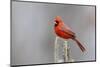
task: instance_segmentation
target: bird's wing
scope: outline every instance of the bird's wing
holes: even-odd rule
[[[73,36],[76,34],[73,32],[68,28],[64,26],[62,26],[61,29],[62,31]]]

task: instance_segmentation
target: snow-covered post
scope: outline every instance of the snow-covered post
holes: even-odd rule
[[[57,36],[55,40],[54,51],[54,57],[55,63],[62,62],[73,62],[75,61],[71,58],[70,51],[70,47],[68,45],[68,41],[60,38],[58,37]],[[62,53],[63,59],[59,59],[59,44],[57,43],[59,38],[61,40],[65,43],[61,44],[62,46],[63,44],[63,50],[62,48],[63,51],[63,55]]]
[[[55,41],[54,52],[54,57],[55,63],[57,63],[59,59],[58,58],[58,47],[59,45],[57,43],[58,37],[56,37]]]

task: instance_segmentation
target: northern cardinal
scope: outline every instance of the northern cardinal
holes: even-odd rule
[[[76,37],[75,33],[71,31],[71,30],[67,25],[66,27],[60,16],[56,16],[54,22],[55,22],[54,27],[55,32],[57,36],[60,36],[58,37],[68,40],[66,39],[71,39],[75,41],[83,53],[85,50],[84,46],[82,46],[82,44],[78,41],[80,40],[76,39]]]

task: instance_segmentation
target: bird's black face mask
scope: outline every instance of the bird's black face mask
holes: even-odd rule
[[[59,23],[56,19],[55,22],[55,27],[58,26]]]

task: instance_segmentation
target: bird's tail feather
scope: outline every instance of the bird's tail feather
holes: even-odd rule
[[[76,38],[72,40],[76,41],[77,44],[83,53],[85,50],[86,50],[84,46],[80,43],[78,39],[76,39]]]

